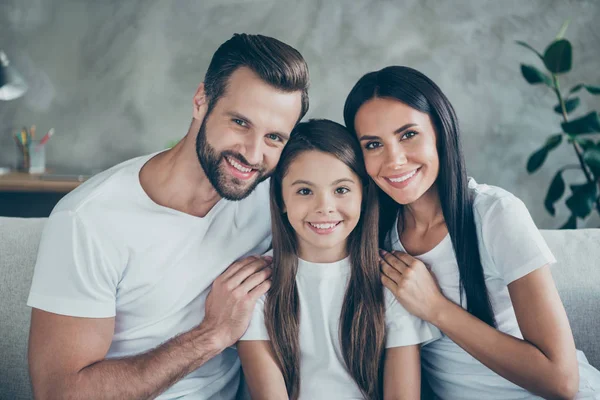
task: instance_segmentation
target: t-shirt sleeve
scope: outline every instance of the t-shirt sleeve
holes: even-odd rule
[[[556,260],[532,219],[524,203],[515,196],[509,195],[496,200],[482,218],[482,239],[485,248],[506,285],[546,265],[556,262]]]
[[[240,340],[250,341],[251,340],[270,340],[265,323],[264,313],[265,305],[265,301],[266,297],[263,295],[258,299],[253,312],[250,323],[246,331]]]
[[[107,251],[103,248],[102,243],[73,211],[60,211],[51,215],[44,228],[39,246],[38,255],[27,305],[31,307],[58,314],[77,317],[106,318],[115,316],[116,294],[120,275],[115,267],[114,252]]]
[[[389,290],[385,288],[386,308],[385,314],[386,326],[386,348],[401,347],[411,345],[420,344],[425,345],[442,337],[441,331],[433,325],[411,314],[400,304]]]

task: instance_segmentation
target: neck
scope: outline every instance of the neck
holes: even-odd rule
[[[428,231],[432,228],[445,223],[437,186],[434,184],[430,189],[414,202],[405,206],[405,211],[403,217],[404,229],[413,229],[419,231]]]
[[[158,204],[170,208],[195,216],[204,217],[214,206],[221,199],[205,174],[203,169],[199,162],[196,150],[196,137],[200,127],[200,121],[194,119],[185,137],[174,147],[152,158],[140,171],[140,182],[143,188],[151,199]]]
[[[300,258],[306,261],[314,263],[331,263],[339,261],[347,257],[348,253],[346,246],[346,242],[331,248],[318,248],[310,246],[311,247],[299,243],[298,253]]]

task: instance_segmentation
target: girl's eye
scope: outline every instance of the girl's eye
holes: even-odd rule
[[[236,118],[235,117],[232,121],[236,124],[240,126],[244,127],[246,126],[246,122],[243,120]]]
[[[306,188],[303,188],[299,190],[298,189],[297,193],[303,196],[307,196],[307,195],[311,194],[311,193],[310,189]]]
[[[345,194],[349,192],[350,190],[348,188],[344,187],[341,187],[337,188],[335,192],[337,193],[335,194]]]
[[[279,135],[275,134],[267,134],[266,137],[270,140],[277,142],[281,142],[283,141]]]
[[[370,150],[377,148],[381,146],[381,144],[380,142],[372,141],[373,142],[369,142],[365,145],[365,149]]]
[[[414,131],[409,131],[405,133],[402,136],[401,140],[404,140],[409,139],[417,135],[418,135],[418,133]]]

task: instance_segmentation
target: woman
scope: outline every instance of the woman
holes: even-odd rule
[[[440,337],[438,329],[407,313],[381,284],[378,259],[377,226],[378,218],[377,189],[366,174],[360,148],[354,137],[342,125],[326,120],[313,120],[298,124],[283,152],[271,182],[271,208],[273,232],[273,266],[272,287],[265,300],[258,302],[249,328],[238,344],[238,350],[245,376],[252,398],[259,399],[385,399],[419,399],[420,385],[419,344]]]
[[[555,260],[522,202],[501,188],[478,184],[467,177],[460,142],[458,122],[452,106],[436,84],[424,75],[410,68],[393,66],[363,76],[349,94],[343,111],[347,127],[356,134],[361,144],[368,173],[381,189],[380,237],[389,252],[381,253],[382,281],[408,311],[438,327],[446,336],[422,348],[422,365],[433,392],[442,399],[512,399],[535,398],[593,398],[600,397],[600,373],[590,366],[581,353],[577,353],[567,317],[548,268]]]

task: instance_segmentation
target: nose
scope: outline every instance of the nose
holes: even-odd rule
[[[262,137],[258,137],[261,135],[248,135],[244,143],[244,147],[241,153],[252,166],[256,166],[261,164],[263,158],[262,147],[263,141]]]
[[[320,214],[325,215],[335,212],[335,205],[334,200],[329,193],[322,193],[317,196],[316,212]]]
[[[405,151],[401,145],[397,143],[393,145],[387,146],[385,155],[386,161],[387,166],[393,169],[398,169],[407,163],[407,155]]]

